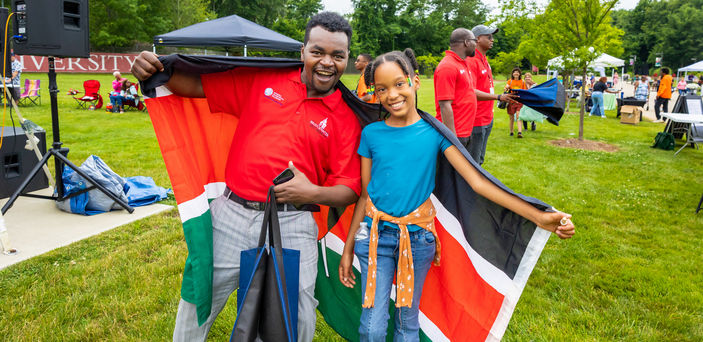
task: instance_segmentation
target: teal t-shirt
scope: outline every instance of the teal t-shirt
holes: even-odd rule
[[[371,178],[368,185],[367,190],[372,202],[379,210],[396,217],[403,217],[417,208],[428,199],[434,189],[438,155],[452,145],[449,141],[428,123],[422,119],[406,127],[390,127],[383,121],[373,123],[366,126],[362,131],[358,154],[372,160]],[[409,225],[408,231],[416,231],[423,228],[416,225]],[[396,224],[384,222],[386,226],[398,228]],[[366,217],[365,221],[370,227],[372,222],[371,218]]]

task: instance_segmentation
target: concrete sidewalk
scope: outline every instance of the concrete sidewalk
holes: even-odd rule
[[[55,201],[28,197],[20,197],[8,211],[4,217],[7,230],[9,234],[10,246],[17,249],[18,253],[11,255],[0,254],[0,269],[80,240],[158,213],[174,209],[173,206],[158,204],[141,207],[136,207],[132,215],[123,210],[117,210],[92,216],[85,216],[63,212],[57,208]],[[50,196],[54,189],[48,188],[33,193]],[[0,199],[0,207],[4,205],[8,199]]]

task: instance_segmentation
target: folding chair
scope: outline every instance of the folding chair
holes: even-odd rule
[[[137,95],[132,99],[126,99],[126,97],[123,101],[123,107],[125,107],[125,110],[129,108],[133,108],[138,110],[140,111],[144,111],[146,107],[145,106],[142,100],[141,96]],[[132,83],[137,91],[137,94],[139,91],[139,83]]]
[[[29,105],[30,103],[36,105],[41,105],[41,97],[39,92],[40,90],[40,79],[35,80],[25,79],[25,83],[23,92],[20,96],[18,105]]]
[[[99,92],[100,86],[100,82],[96,80],[88,80],[83,83],[84,91],[84,95],[80,97],[72,96],[78,102],[79,108],[88,109],[90,105],[93,105],[95,109],[101,108],[103,104],[103,99]]]

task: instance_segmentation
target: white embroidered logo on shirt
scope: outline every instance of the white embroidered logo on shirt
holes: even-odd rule
[[[327,137],[329,136],[328,131],[327,133],[325,129],[327,126],[327,122],[328,118],[325,118],[325,119],[318,123],[317,123],[312,120],[310,120],[310,122],[311,126],[315,127],[323,136]]]
[[[466,71],[462,69],[461,71],[460,69],[460,74],[462,74]]]
[[[269,87],[264,90],[264,93],[265,97],[274,102],[282,106],[285,101],[283,97],[279,93],[275,92],[272,88]]]

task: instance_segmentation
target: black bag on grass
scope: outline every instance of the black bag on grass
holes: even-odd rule
[[[656,135],[654,143],[651,147],[653,148],[657,148],[665,150],[673,150],[675,147],[675,141],[674,137],[671,133],[665,132],[660,132]]]

